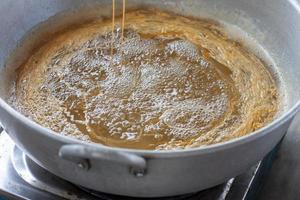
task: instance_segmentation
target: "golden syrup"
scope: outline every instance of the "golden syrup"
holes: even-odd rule
[[[122,25],[121,32],[121,40],[123,43],[124,37],[125,22],[126,12],[126,0],[122,0],[122,23],[121,27]]]
[[[205,20],[193,19],[155,10],[139,10],[127,12],[125,29],[125,2],[124,0],[122,16],[115,19],[113,11],[112,20],[97,21],[57,35],[34,53],[20,70],[16,82],[16,108],[37,122],[59,133],[91,142],[99,143],[110,146],[140,149],[181,149],[209,145],[245,135],[263,126],[273,120],[278,110],[279,99],[276,83],[262,61],[239,44],[227,38],[221,27],[216,23]]]
[[[114,43],[115,37],[115,33],[114,35],[115,29],[115,0],[112,0],[112,21],[111,36],[111,59],[113,56]]]

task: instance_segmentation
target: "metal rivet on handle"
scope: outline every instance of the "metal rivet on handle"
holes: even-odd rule
[[[139,178],[140,177],[141,177],[145,176],[146,172],[144,169],[131,169],[131,172],[134,176]]]
[[[77,167],[83,170],[89,170],[90,169],[90,165],[88,160],[81,160],[83,161],[79,161],[77,164]]]

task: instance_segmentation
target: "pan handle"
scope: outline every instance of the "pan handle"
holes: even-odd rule
[[[91,168],[91,164],[90,160],[105,160],[110,161],[124,165],[129,167],[129,172],[138,177],[144,176],[146,171],[146,166],[147,164],[145,159],[141,156],[135,154],[118,151],[113,151],[106,149],[91,147],[85,145],[75,144],[68,144],[62,146],[59,151],[59,156],[64,159],[72,162],[77,164],[78,167],[84,170],[88,170]]]

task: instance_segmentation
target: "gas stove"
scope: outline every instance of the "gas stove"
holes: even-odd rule
[[[55,199],[84,200],[122,200],[137,199],[142,200],[142,198],[136,198],[119,196],[107,194],[89,190],[63,180],[40,167],[30,159],[18,148],[4,131],[0,130],[0,199],[3,197],[9,199],[36,199],[51,200]],[[222,184],[206,190],[195,193],[173,197],[157,198],[155,199],[170,200],[200,200],[242,200],[254,199],[263,183],[264,178],[271,167],[273,159],[276,154],[279,147],[279,143],[265,158],[243,174],[229,180]]]

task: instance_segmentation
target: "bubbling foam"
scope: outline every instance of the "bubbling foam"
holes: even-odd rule
[[[109,30],[109,22],[103,21],[89,24],[74,31],[61,34],[37,51],[27,62],[19,73],[16,89],[17,102],[14,103],[19,109],[41,124],[63,134],[72,136],[84,140],[100,143],[111,146],[145,149],[173,149],[207,145],[245,134],[260,127],[271,119],[276,111],[277,94],[274,82],[260,60],[215,31],[214,25],[209,23],[176,16],[173,22],[168,22],[162,34],[160,27],[171,15],[163,12],[135,11],[127,14],[127,23],[131,24],[123,33],[117,24],[113,35]],[[112,34],[115,39],[111,55]],[[255,85],[257,80],[261,81],[261,85]],[[206,34],[197,34],[199,31]]]

